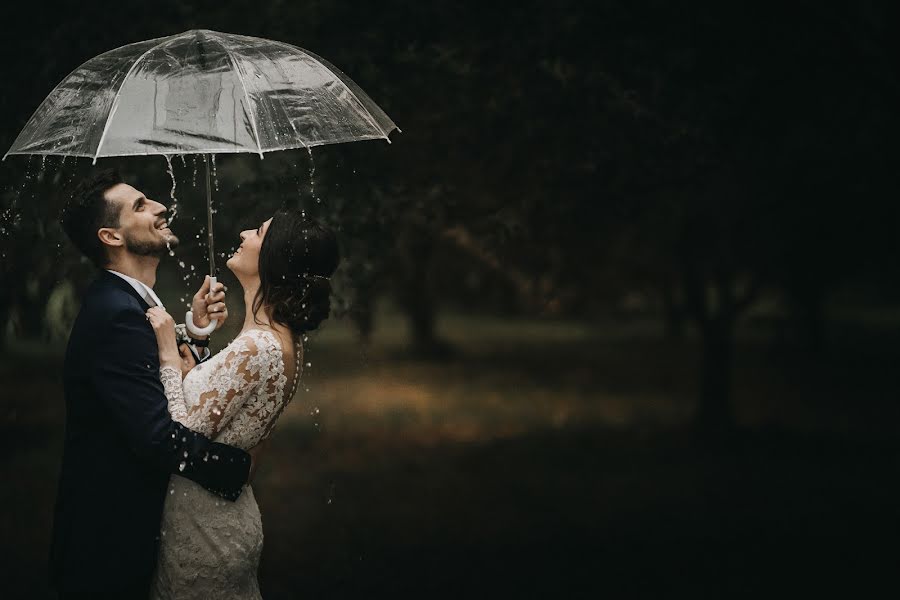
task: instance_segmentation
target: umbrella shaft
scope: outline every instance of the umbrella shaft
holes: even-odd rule
[[[215,260],[214,245],[213,228],[212,205],[212,200],[211,196],[212,192],[210,178],[210,165],[211,159],[210,155],[205,155],[206,171],[207,214],[208,218],[208,222],[207,226],[208,232],[208,239],[209,261],[210,277],[215,277]]]

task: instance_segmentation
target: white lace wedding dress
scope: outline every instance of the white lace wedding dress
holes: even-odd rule
[[[157,569],[151,591],[151,598],[160,599],[243,600],[261,598],[257,578],[263,535],[260,513],[251,488],[247,485],[236,502],[226,501],[185,478],[173,474],[163,512]],[[251,329],[242,333],[217,355],[191,370],[182,382],[180,370],[163,367],[160,372],[172,418],[218,442],[249,450],[270,434],[279,416],[294,394],[302,362],[302,349],[298,344],[293,353],[292,368],[286,374],[284,352],[277,336],[269,331]],[[213,454],[202,460],[219,460]]]

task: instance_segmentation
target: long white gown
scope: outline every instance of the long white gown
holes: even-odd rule
[[[173,474],[163,511],[157,569],[151,591],[151,599],[244,600],[261,598],[257,578],[263,539],[261,516],[251,488],[248,484],[236,502],[228,502],[185,478]],[[180,370],[163,367],[160,372],[172,418],[216,441],[247,450],[268,437],[281,413],[293,395],[300,372],[302,349],[299,345],[294,349],[293,379],[288,387],[283,350],[277,336],[269,331],[250,329],[242,333],[217,355],[191,370],[182,382]],[[219,460],[217,454],[202,460]]]

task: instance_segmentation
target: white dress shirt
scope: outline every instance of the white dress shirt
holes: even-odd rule
[[[118,276],[128,282],[151,307],[157,306],[165,310],[163,303],[151,288],[139,280],[119,272],[107,268],[107,271]]]
[[[107,269],[108,272],[118,276],[130,284],[147,303],[151,307],[158,307],[165,310],[164,305],[153,289],[139,280],[114,270]],[[209,348],[203,348],[201,354],[200,348],[192,344],[190,344],[193,349],[196,356],[200,358],[201,362],[206,360],[210,355]]]

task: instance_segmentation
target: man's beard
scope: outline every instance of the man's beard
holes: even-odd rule
[[[178,246],[179,240],[176,236],[170,235],[166,240],[155,240],[151,241],[135,240],[126,235],[124,237],[125,247],[130,253],[140,256],[154,256],[161,257],[168,251]]]

